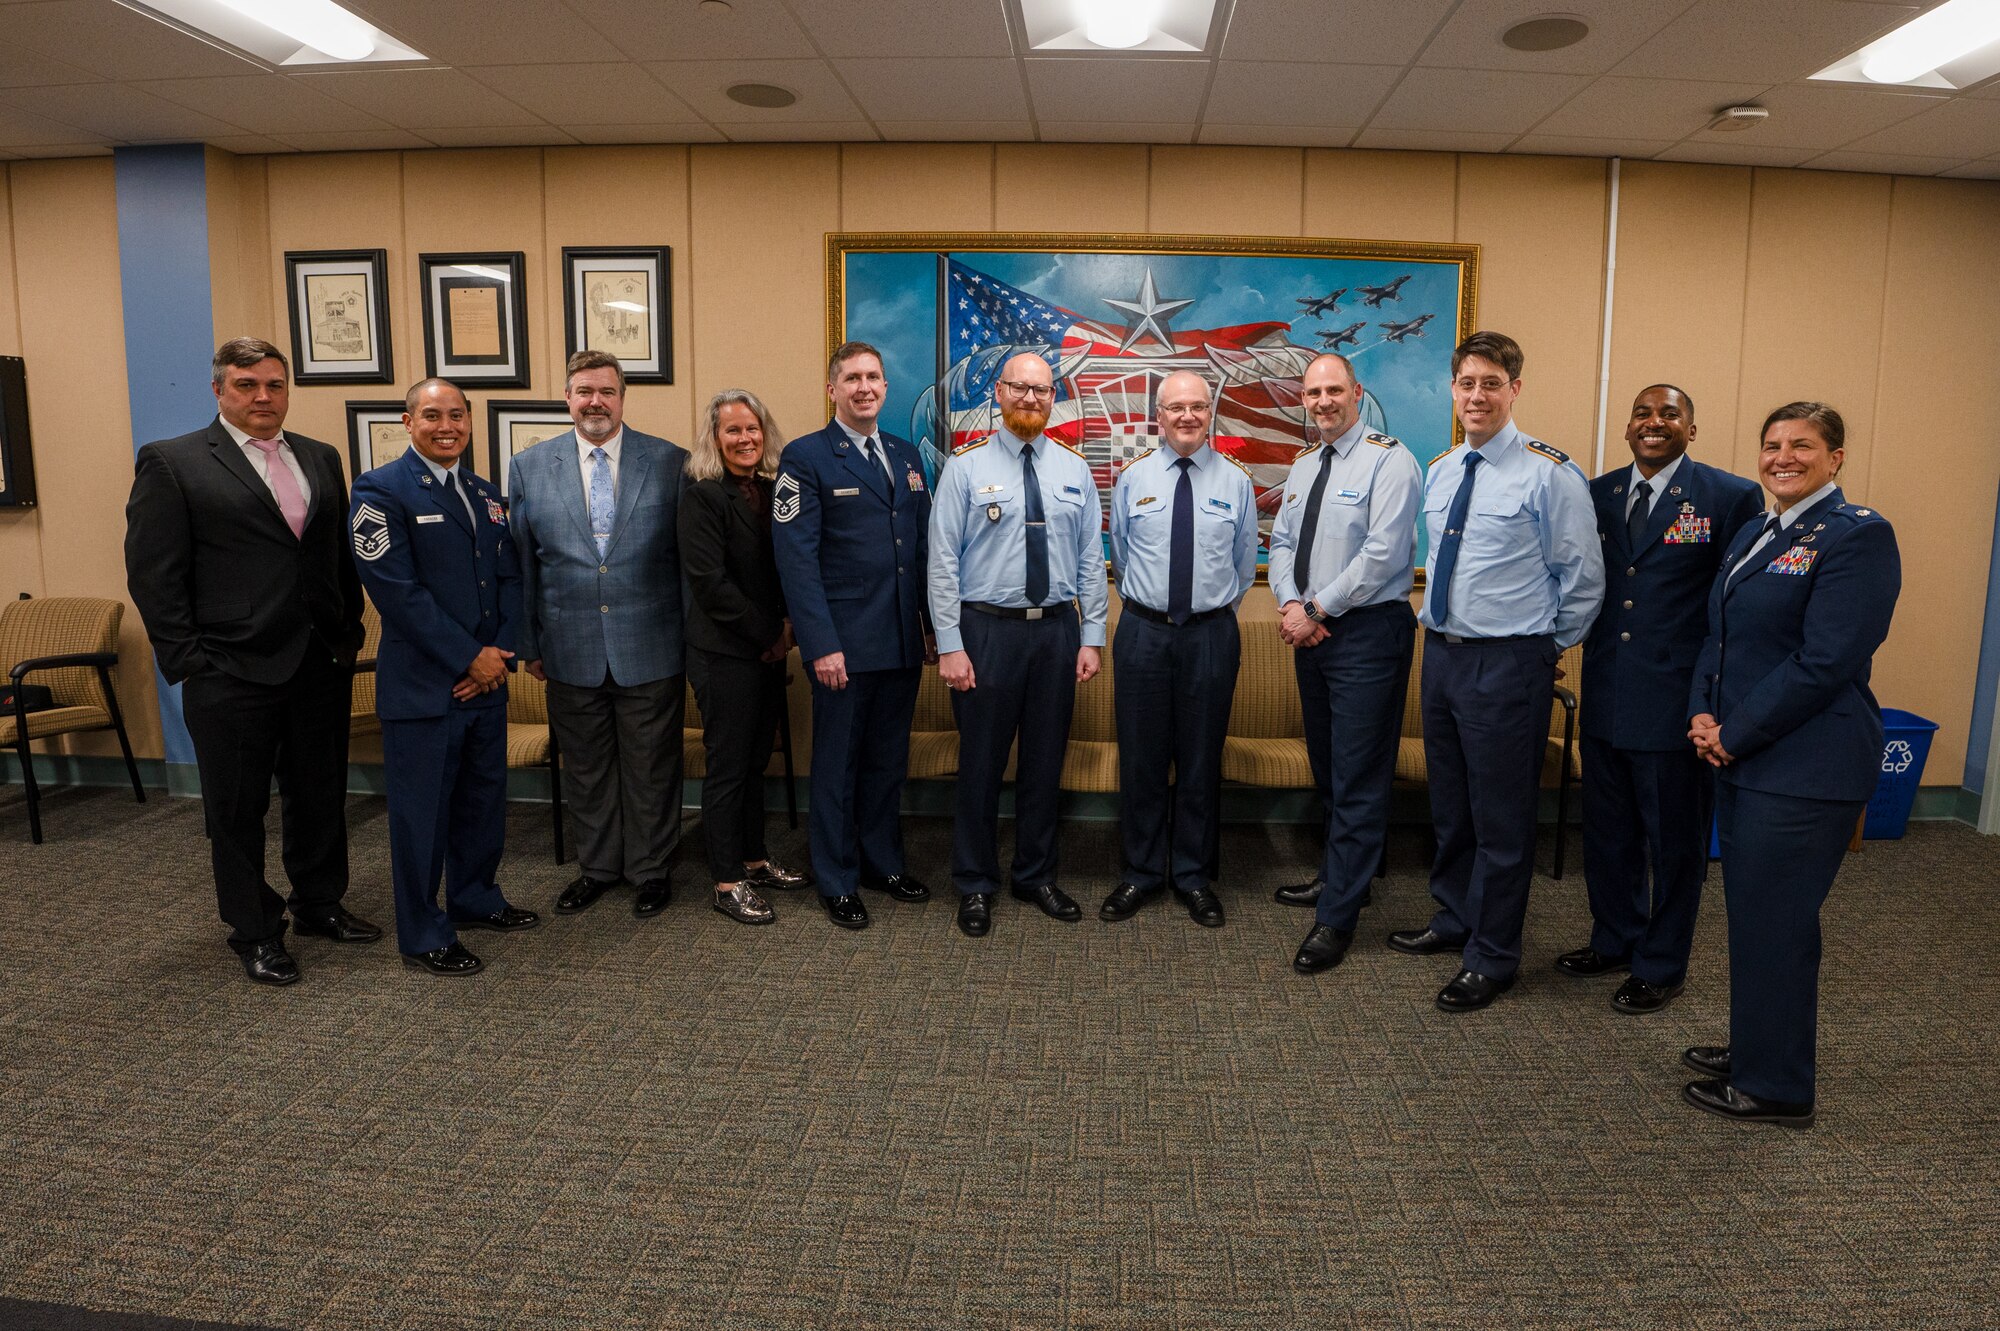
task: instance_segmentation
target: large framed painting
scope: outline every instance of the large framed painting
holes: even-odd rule
[[[1369,428],[1396,436],[1425,464],[1452,446],[1457,435],[1450,394],[1450,352],[1475,326],[1479,256],[1478,245],[1250,237],[953,233],[833,233],[827,237],[828,343],[862,339],[882,349],[889,388],[884,425],[917,443],[933,476],[948,454],[998,427],[991,387],[1007,358],[1032,350],[1049,361],[1059,390],[1048,433],[1085,454],[1107,502],[1118,471],[1156,443],[1153,391],[1172,371],[1193,370],[1207,378],[1216,400],[1215,444],[1252,473],[1267,534],[1292,460],[1318,439],[1300,400],[1303,370],[1323,350],[1348,356],[1365,391],[1364,414]]]

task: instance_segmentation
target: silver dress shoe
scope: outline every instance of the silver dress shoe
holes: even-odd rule
[[[733,884],[727,891],[716,891],[714,899],[714,909],[742,923],[752,925],[771,924],[776,916],[772,908],[746,881]]]
[[[743,880],[746,884],[766,890],[794,890],[806,887],[813,881],[809,873],[787,869],[772,859],[754,869],[746,869]]]

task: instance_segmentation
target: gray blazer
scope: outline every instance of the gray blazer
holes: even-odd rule
[[[577,438],[573,430],[531,447],[511,459],[508,490],[511,522],[521,564],[524,614],[519,633],[519,658],[524,661],[540,659],[549,678],[577,687],[596,687],[608,677],[621,686],[645,684],[684,673],[682,580],[678,554],[677,516],[688,454],[676,444],[626,427],[621,442],[614,526],[604,558],[598,558],[580,476]]]

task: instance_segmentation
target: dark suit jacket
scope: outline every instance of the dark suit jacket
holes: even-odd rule
[[[692,481],[683,488],[678,518],[678,535],[681,567],[688,589],[685,629],[688,644],[712,653],[756,659],[782,636],[786,610],[772,545],[767,529],[732,478]]]
[[[1646,534],[1635,552],[1628,541],[1625,516],[1631,470],[1629,463],[1590,482],[1607,574],[1605,602],[1585,641],[1580,697],[1583,733],[1627,750],[1692,753],[1683,703],[1691,686],[1694,665],[1707,631],[1708,595],[1723,557],[1738,530],[1761,515],[1761,491],[1756,483],[1687,458],[1675,470],[1668,493],[1654,495]]]
[[[199,432],[147,444],[137,455],[135,481],[128,501],[125,549],[129,593],[144,622],[162,674],[174,684],[207,667],[258,684],[280,684],[294,676],[315,636],[344,663],[351,663],[362,642],[362,594],[347,544],[347,496],[338,454],[331,447],[296,434],[285,435],[309,483],[308,516],[302,537],[294,537],[271,492],[218,419]]]
[[[1721,743],[1735,760],[1718,771],[1718,779],[1747,789],[1823,800],[1864,801],[1871,797],[1879,775],[1883,738],[1879,707],[1869,687],[1872,654],[1886,637],[1900,588],[1900,556],[1891,525],[1875,510],[1848,504],[1837,488],[1757,553],[1754,566],[1731,578],[1762,525],[1746,526],[1733,543],[1709,597],[1710,632],[1697,665],[1688,710],[1690,717],[1706,712],[1721,720]]]

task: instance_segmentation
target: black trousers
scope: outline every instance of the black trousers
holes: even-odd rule
[[[1207,887],[1217,842],[1222,755],[1240,662],[1240,631],[1233,613],[1176,628],[1130,612],[1121,617],[1115,637],[1114,701],[1120,768],[1120,823],[1125,881],[1150,892],[1166,885],[1181,893]]]
[[[687,647],[687,672],[702,716],[705,765],[701,799],[703,830],[710,874],[717,884],[741,881],[745,863],[766,860],[764,774],[774,748],[779,706],[783,705],[785,662],[765,662]]]
[[[904,874],[905,861],[900,819],[914,709],[921,682],[921,666],[850,673],[846,687],[836,691],[813,681],[813,740],[809,814],[812,871],[822,897],[854,895],[862,878],[879,879]]]
[[[1707,866],[1707,841],[1713,802],[1712,770],[1688,745],[1674,752],[1624,750],[1601,738],[1583,737],[1583,864],[1594,926],[1590,946],[1607,957],[1630,956],[1633,977],[1663,987],[1683,982],[1687,971]]]
[[[182,713],[195,749],[220,917],[231,927],[230,946],[240,953],[258,943],[284,936],[286,904],[265,880],[265,823],[274,776],[282,799],[282,860],[291,888],[289,903],[295,913],[314,913],[339,903],[349,885],[345,806],[353,672],[315,642],[291,679],[279,685],[260,685],[214,670],[203,670],[183,683]]]

